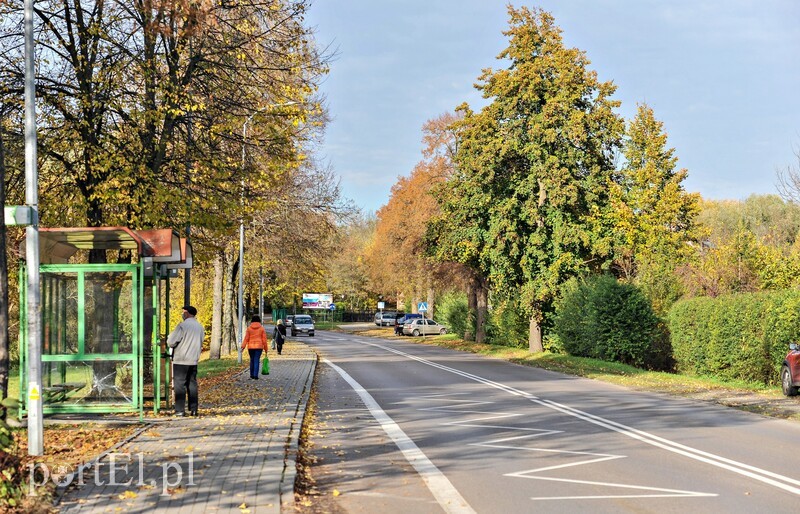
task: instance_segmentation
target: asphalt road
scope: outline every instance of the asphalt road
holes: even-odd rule
[[[340,333],[318,332],[316,337],[302,339],[320,352],[316,433],[311,437],[312,453],[319,459],[312,469],[319,493],[305,508],[307,512],[380,512],[384,514],[416,512],[513,513],[526,512],[797,512],[800,502],[800,424],[667,396],[631,391],[621,387],[426,345]]]

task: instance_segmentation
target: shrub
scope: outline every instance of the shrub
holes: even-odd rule
[[[463,337],[467,326],[468,308],[466,295],[461,292],[452,292],[443,295],[437,303],[436,308],[436,317],[448,327],[449,333],[455,334],[459,337]]]
[[[643,293],[633,285],[622,283],[610,276],[593,276],[586,281],[574,281],[566,285],[561,298],[557,303],[553,329],[564,349],[572,355],[589,357],[647,368],[662,369],[669,367],[669,350],[664,348],[665,336],[659,320]]]
[[[524,348],[528,348],[528,336],[529,324],[517,302],[508,300],[493,304],[493,308],[488,312],[486,327],[486,339],[488,343],[512,347]]]
[[[704,297],[677,302],[669,312],[668,322],[677,370],[687,374],[712,376],[727,380],[740,380],[773,385],[778,383],[780,367],[786,354],[788,343],[797,340],[800,333],[800,291],[743,293],[712,298]]]

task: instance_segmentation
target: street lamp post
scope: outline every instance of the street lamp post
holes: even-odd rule
[[[238,345],[238,363],[242,364],[242,352],[241,343],[243,342],[245,326],[244,325],[244,307],[243,303],[244,289],[244,280],[243,276],[244,262],[244,219],[242,215],[240,219],[239,242],[239,280],[238,299],[239,321],[239,334],[240,340]],[[254,112],[245,120],[242,130],[242,164],[241,195],[242,213],[244,205],[244,175],[246,151],[247,125],[251,122],[255,115],[269,109],[294,105],[300,103],[295,101],[290,101],[277,104],[271,104],[263,107]]]

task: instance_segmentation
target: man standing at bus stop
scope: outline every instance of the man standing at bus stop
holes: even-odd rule
[[[196,319],[197,309],[192,306],[184,306],[182,315],[183,319],[168,336],[167,343],[169,347],[173,349],[173,385],[175,397],[174,403],[176,416],[182,417],[186,415],[185,411],[186,397],[188,392],[188,405],[191,416],[197,416],[198,407],[197,368],[204,338],[204,328]]]

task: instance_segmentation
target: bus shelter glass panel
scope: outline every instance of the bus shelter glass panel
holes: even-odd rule
[[[44,413],[69,412],[128,412],[142,409],[142,363],[139,297],[139,265],[88,264],[84,265],[41,265],[40,270],[42,313],[42,393]]]

